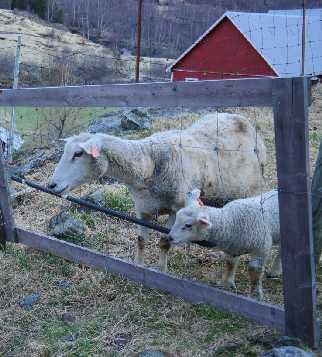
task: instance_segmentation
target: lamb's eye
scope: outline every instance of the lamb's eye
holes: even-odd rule
[[[83,155],[83,151],[76,151],[74,154],[73,159],[76,157],[81,157]]]
[[[189,228],[188,229],[192,228],[192,224],[185,224],[185,228]]]
[[[81,157],[83,155],[83,151],[78,151],[80,152],[75,152],[73,156],[73,160],[78,157]]]

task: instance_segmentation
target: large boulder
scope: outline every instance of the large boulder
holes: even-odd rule
[[[107,113],[93,120],[90,124],[88,130],[91,133],[101,133],[112,134],[116,134],[122,130],[121,125],[121,118],[120,113],[114,113]]]
[[[150,129],[152,121],[150,116],[144,111],[137,109],[133,109],[123,113],[121,116],[121,125],[122,129],[127,130],[139,130]]]

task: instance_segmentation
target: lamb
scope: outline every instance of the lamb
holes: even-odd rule
[[[126,185],[134,201],[137,217],[147,220],[159,215],[169,214],[167,226],[171,227],[175,219],[175,213],[184,206],[186,192],[197,186],[201,188],[203,198],[210,204],[215,205],[236,198],[243,197],[259,191],[262,186],[262,171],[266,158],[266,150],[262,140],[248,120],[238,114],[216,113],[207,115],[201,120],[185,130],[173,130],[157,133],[141,140],[127,140],[104,134],[93,134],[85,133],[66,139],[64,152],[55,170],[49,187],[58,193],[66,193],[82,184],[103,176],[109,176]],[[137,264],[143,264],[144,246],[149,234],[149,229],[140,226],[137,244],[136,260]],[[164,236],[160,241],[160,253],[159,262],[161,270],[167,270],[167,253],[170,246],[168,241]]]
[[[241,255],[250,253],[251,257],[249,265],[249,275],[251,283],[251,293],[261,300],[263,297],[262,280],[266,264],[270,256],[273,243],[280,243],[280,233],[279,216],[278,195],[277,191],[270,191],[258,196],[244,199],[235,200],[229,203],[222,208],[214,208],[202,205],[199,200],[200,190],[193,190],[187,197],[187,206],[176,213],[176,220],[170,232],[170,238],[171,244],[177,244],[191,242],[204,242],[221,250],[226,254],[226,265],[222,283],[228,288],[235,288],[235,275]],[[270,275],[280,275],[281,271],[280,251],[274,261]]]

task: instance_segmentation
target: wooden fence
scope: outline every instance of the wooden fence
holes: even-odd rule
[[[0,234],[3,242],[8,241],[18,243],[57,255],[71,261],[84,264],[118,274],[150,287],[157,288],[196,303],[206,303],[237,313],[261,323],[274,327],[289,335],[299,337],[311,346],[317,347],[319,340],[319,328],[316,298],[316,284],[313,248],[308,139],[308,103],[310,96],[309,80],[300,76],[299,78],[275,79],[270,78],[212,81],[137,84],[11,89],[0,90],[0,106],[64,106],[163,107],[172,107],[181,106],[190,107],[211,106],[215,107],[270,106],[274,109],[281,230],[284,297],[284,309],[202,284],[143,267],[82,247],[44,235],[16,227],[9,202],[8,188],[4,163],[2,156],[0,162],[0,207],[1,211]]]

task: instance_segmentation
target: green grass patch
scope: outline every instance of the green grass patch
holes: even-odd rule
[[[62,321],[56,320],[50,320],[52,321],[45,322],[42,329],[43,331],[43,339],[48,343],[51,345],[55,345],[55,344],[60,342],[64,342],[64,338],[67,336],[75,335],[75,334],[79,333],[79,328],[78,324],[67,324]]]
[[[10,244],[6,247],[4,254],[7,255],[13,256],[19,268],[29,271],[32,267],[32,263],[30,255],[23,249]]]
[[[48,140],[55,139],[55,135],[53,135],[56,129],[54,127],[59,125],[62,120],[66,119],[63,132],[63,136],[67,136],[77,134],[82,131],[86,130],[89,124],[93,119],[98,117],[105,113],[113,111],[113,108],[90,107],[84,108],[44,108],[16,107],[16,122],[17,132],[23,137],[24,141],[23,150],[29,150],[35,147],[48,145]],[[11,108],[0,108],[0,116],[2,125],[9,127],[8,126],[10,120],[11,112]]]
[[[116,191],[106,191],[105,194],[105,205],[110,208],[116,210],[124,212],[128,212],[134,208],[134,204],[132,199],[130,196],[128,189],[125,187],[121,187]]]
[[[211,322],[208,331],[207,335],[205,337],[205,342],[209,342],[213,340],[216,336],[227,333],[232,333],[236,332],[241,329],[245,326],[245,320],[238,316],[222,310],[216,309],[208,305],[197,305],[195,308],[195,312],[197,316],[205,319]]]
[[[95,219],[92,212],[83,212],[79,213],[75,212],[74,215],[74,217],[81,220],[86,224],[88,228],[95,229],[96,224],[95,223]]]
[[[310,141],[313,146],[319,146],[320,142],[322,138],[321,134],[317,131],[310,131],[309,136]]]

